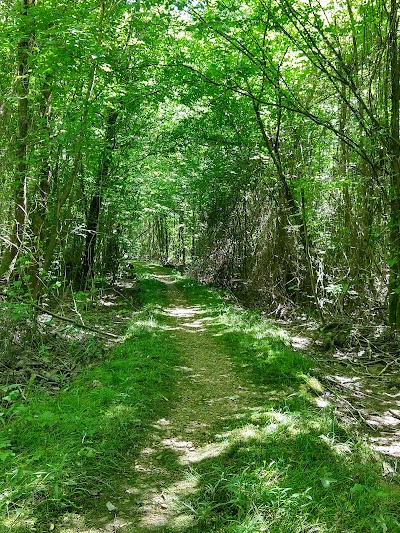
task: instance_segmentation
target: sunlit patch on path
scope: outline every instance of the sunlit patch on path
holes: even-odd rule
[[[169,316],[182,318],[191,317],[201,314],[202,312],[204,313],[199,306],[195,306],[193,307],[174,307],[166,308],[165,310],[165,314],[169,315]]]

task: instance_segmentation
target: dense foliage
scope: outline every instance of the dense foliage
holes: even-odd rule
[[[400,137],[399,132],[400,78],[397,0],[311,1],[264,0],[178,3],[120,0],[59,1],[49,0],[12,0],[0,3],[1,99],[0,105],[2,190],[0,196],[1,276],[10,282],[18,282],[36,301],[58,284],[87,286],[94,277],[115,276],[123,262],[137,255],[176,264],[188,264],[203,279],[235,288],[249,299],[286,310],[293,303],[309,302],[322,321],[334,314],[367,312],[400,328]]]

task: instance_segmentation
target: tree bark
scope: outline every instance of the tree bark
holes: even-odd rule
[[[17,56],[17,64],[16,95],[18,100],[17,117],[17,124],[16,147],[15,151],[16,157],[16,164],[13,187],[14,191],[14,217],[13,226],[8,241],[8,245],[4,252],[0,266],[0,277],[4,276],[10,268],[14,259],[21,248],[23,242],[27,217],[26,184],[28,142],[29,124],[29,99],[28,101],[30,76],[29,69],[29,57],[30,57],[33,35],[33,28],[29,27],[28,20],[29,9],[32,4],[31,0],[21,0],[21,25],[22,35],[18,43]]]
[[[75,150],[75,154],[67,180],[62,190],[59,188],[57,192],[57,199],[51,226],[49,229],[49,237],[47,242],[46,251],[43,263],[43,271],[46,272],[49,270],[53,256],[59,237],[60,218],[62,209],[69,198],[79,172],[82,158],[82,150],[85,136],[92,93],[95,85],[96,75],[96,68],[94,65],[89,74],[87,88],[83,103],[84,110],[82,115],[81,126],[77,136]]]
[[[43,85],[42,95],[41,118],[45,125],[45,135],[47,139],[42,149],[40,180],[38,185],[37,200],[36,208],[32,216],[32,265],[30,271],[30,287],[32,298],[37,301],[42,291],[42,284],[39,274],[43,258],[43,241],[44,237],[48,203],[52,173],[52,167],[50,163],[49,150],[51,111],[51,102],[52,92],[47,79]]]
[[[95,191],[91,200],[87,216],[86,237],[84,254],[82,262],[82,276],[81,285],[85,285],[89,277],[93,276],[93,269],[95,256],[98,227],[103,197],[103,187],[108,178],[112,160],[112,153],[115,148],[115,127],[118,116],[118,111],[114,110],[110,110],[107,116],[105,138],[105,145],[102,160],[99,167],[95,187]]]
[[[399,23],[398,16],[399,7],[398,0],[391,0],[390,22],[389,45],[389,53],[391,68],[391,111],[390,138],[388,143],[390,163],[390,173],[391,197],[390,212],[391,216],[390,225],[390,276],[388,288],[389,296],[389,321],[392,327],[399,332],[400,328],[400,221],[400,140],[399,123],[400,101],[400,71],[398,51],[398,27]]]

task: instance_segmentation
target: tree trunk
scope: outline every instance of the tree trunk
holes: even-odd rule
[[[178,246],[179,250],[178,254],[180,263],[185,267],[186,259],[185,234],[185,224],[184,211],[180,211],[179,214],[179,219],[178,242]]]
[[[83,103],[84,110],[82,117],[80,131],[78,132],[75,150],[75,154],[70,172],[66,182],[62,190],[59,188],[57,192],[57,200],[51,226],[49,229],[49,237],[47,243],[46,251],[43,263],[43,271],[46,272],[49,270],[53,256],[59,237],[60,218],[62,209],[69,198],[79,172],[82,156],[82,149],[85,136],[91,97],[94,89],[96,77],[96,68],[94,65],[89,74],[87,88]]]
[[[29,9],[32,4],[30,0],[21,0],[21,16],[22,36],[18,43],[17,56],[17,68],[18,75],[15,83],[18,106],[17,112],[18,122],[16,140],[16,166],[13,185],[14,193],[14,216],[13,227],[9,238],[8,247],[5,249],[0,266],[0,277],[4,276],[10,268],[12,263],[22,246],[25,230],[27,215],[26,190],[27,156],[29,124],[29,99],[28,101],[30,76],[29,65],[29,58],[31,51],[31,42],[33,38],[33,29],[29,27],[28,18]]]
[[[48,200],[50,192],[50,186],[52,175],[52,167],[50,163],[49,152],[49,143],[45,142],[42,149],[40,181],[38,186],[37,203],[36,209],[32,216],[32,265],[30,271],[30,286],[32,298],[35,300],[39,299],[42,289],[42,284],[39,276],[39,272],[43,257],[43,241],[47,212]],[[45,125],[46,131],[44,132],[48,142],[50,139],[51,101],[52,92],[46,79],[42,93],[43,96],[41,114],[41,118]]]
[[[389,54],[391,66],[391,117],[389,147],[391,186],[391,197],[390,212],[391,216],[390,225],[390,276],[388,289],[389,295],[389,321],[393,329],[400,330],[400,224],[400,146],[399,123],[400,99],[400,72],[398,52],[398,0],[391,0],[389,47]]]
[[[112,160],[112,152],[115,148],[115,127],[118,116],[117,110],[110,110],[107,117],[105,137],[105,145],[103,153],[103,157],[99,167],[95,187],[95,191],[91,200],[87,217],[86,236],[85,249],[82,264],[82,276],[81,285],[85,285],[89,277],[93,276],[93,270],[96,247],[97,234],[103,196],[103,187],[108,178]]]

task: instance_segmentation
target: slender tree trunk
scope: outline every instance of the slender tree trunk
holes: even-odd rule
[[[400,330],[400,241],[400,144],[399,123],[400,101],[400,71],[398,51],[398,16],[399,6],[397,0],[391,0],[389,47],[389,52],[391,67],[391,118],[389,148],[391,179],[391,201],[390,210],[391,214],[390,227],[390,276],[388,289],[389,293],[389,322],[395,330]]]
[[[325,320],[321,306],[318,297],[317,288],[310,250],[308,232],[307,220],[306,216],[306,212],[305,195],[303,188],[301,192],[302,202],[302,214],[304,230],[304,250],[308,268],[310,280],[311,288],[313,296],[320,320],[324,324]]]
[[[267,149],[276,169],[282,192],[284,203],[280,206],[283,216],[282,222],[284,226],[286,235],[289,235],[286,227],[288,223],[297,226],[301,245],[306,254],[308,269],[309,283],[313,291],[313,274],[312,265],[310,257],[311,243],[309,235],[306,234],[305,221],[299,211],[299,208],[290,188],[285,171],[282,164],[279,144],[280,124],[278,124],[276,138],[273,140],[266,130],[263,119],[260,112],[258,103],[253,99],[253,106],[256,118],[258,124]],[[295,273],[290,271],[290,266],[286,272],[286,285],[293,282],[296,277]],[[319,306],[317,311],[320,312]]]
[[[14,216],[13,227],[9,238],[8,247],[5,249],[0,266],[0,277],[5,275],[9,270],[14,259],[21,248],[24,237],[27,215],[26,184],[28,142],[29,124],[29,102],[28,98],[30,77],[29,64],[33,35],[33,29],[29,27],[28,20],[29,9],[32,4],[30,0],[21,0],[21,16],[22,36],[18,44],[17,57],[17,67],[16,94],[18,101],[18,106],[17,113],[18,121],[16,141],[16,166],[13,185],[14,193]]]
[[[84,286],[88,278],[89,277],[93,276],[93,269],[97,236],[97,232],[101,206],[103,198],[102,197],[101,185],[96,183],[97,192],[92,197],[87,215],[85,248],[82,265],[82,286]]]
[[[48,202],[50,191],[50,186],[52,175],[52,167],[50,163],[49,148],[49,143],[45,141],[42,151],[40,180],[38,186],[37,203],[36,208],[32,216],[32,265],[30,271],[30,283],[31,293],[34,300],[38,299],[41,293],[42,285],[39,274],[42,261],[43,243],[47,213]],[[41,118],[45,125],[45,134],[49,142],[50,138],[51,104],[51,98],[52,94],[47,80],[44,85],[42,93],[43,97],[41,113]]]
[[[53,220],[49,230],[49,236],[47,244],[46,251],[43,263],[43,271],[46,272],[49,270],[54,252],[56,246],[59,238],[59,232],[61,211],[68,199],[70,195],[77,176],[79,171],[79,167],[81,162],[83,138],[83,131],[77,141],[76,152],[70,172],[66,183],[62,191],[59,190],[57,196],[57,200],[53,216]]]
[[[90,102],[94,87],[96,78],[96,66],[91,69],[89,76],[87,89],[83,103],[84,111],[82,116],[81,125],[77,138],[75,149],[75,154],[69,174],[66,182],[62,190],[59,186],[57,193],[57,199],[54,213],[52,223],[49,230],[49,237],[47,243],[46,251],[43,263],[43,271],[46,272],[49,270],[55,249],[59,238],[60,218],[62,209],[69,198],[79,172],[82,156],[82,151],[88,118],[88,114],[90,106]]]
[[[179,256],[179,260],[183,266],[185,266],[186,260],[185,234],[185,225],[184,212],[180,210],[179,217],[179,227],[178,236]]]
[[[112,153],[115,148],[115,127],[118,116],[117,110],[113,110],[108,113],[106,124],[105,141],[105,146],[103,151],[103,155],[98,172],[95,187],[95,191],[91,200],[87,217],[86,236],[85,249],[82,264],[82,286],[86,283],[87,279],[93,275],[93,270],[96,247],[97,234],[100,215],[103,198],[103,187],[108,178],[112,160]]]

